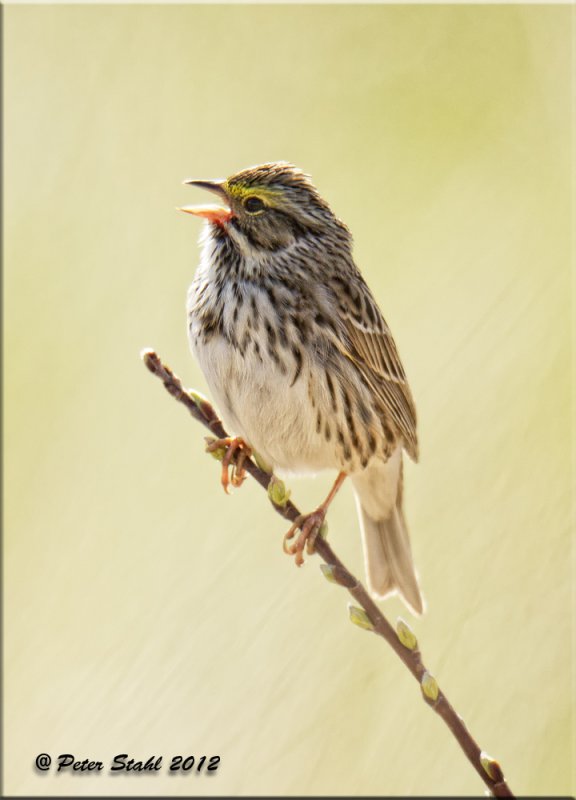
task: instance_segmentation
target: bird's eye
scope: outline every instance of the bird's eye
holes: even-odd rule
[[[249,196],[244,202],[244,207],[247,212],[251,214],[255,214],[264,210],[265,206],[263,202],[259,197],[255,196]]]

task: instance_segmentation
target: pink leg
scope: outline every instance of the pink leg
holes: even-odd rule
[[[304,562],[303,553],[305,548],[308,555],[313,555],[315,542],[326,516],[329,507],[347,476],[345,472],[340,472],[329,494],[323,503],[314,511],[308,514],[299,516],[284,537],[283,548],[286,554],[295,556],[295,564],[301,567]],[[293,545],[287,543],[296,536],[297,529],[301,531]]]

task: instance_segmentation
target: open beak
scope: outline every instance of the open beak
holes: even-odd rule
[[[181,211],[200,217],[204,218],[216,224],[222,224],[230,220],[232,216],[232,212],[228,205],[224,205],[206,204],[207,205],[196,205],[179,207]],[[227,194],[223,187],[224,181],[210,181],[190,179],[184,181],[184,184],[196,186],[207,190],[220,196],[227,203]]]

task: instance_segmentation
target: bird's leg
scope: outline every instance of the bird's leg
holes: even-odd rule
[[[314,511],[308,514],[299,516],[284,537],[283,544],[284,553],[295,556],[295,564],[301,567],[304,562],[303,553],[305,548],[308,555],[314,554],[314,544],[323,524],[330,505],[347,476],[345,472],[340,472],[329,494],[322,504]],[[288,544],[296,535],[297,530],[301,531],[294,544]]]
[[[230,483],[235,487],[240,487],[245,479],[246,473],[244,467],[245,461],[251,457],[252,451],[248,444],[240,437],[228,437],[223,439],[207,440],[206,452],[214,452],[221,449],[225,451],[222,460],[222,467],[221,482],[225,492],[228,493],[228,487]],[[229,470],[231,466],[231,476],[229,476]],[[236,455],[236,461],[232,461]]]

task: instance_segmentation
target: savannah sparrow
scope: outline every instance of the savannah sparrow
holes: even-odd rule
[[[223,483],[227,486],[227,469],[233,453],[239,455],[231,481],[238,486],[242,479],[241,463],[253,450],[271,467],[295,473],[334,469],[340,473],[328,498],[315,512],[298,520],[285,537],[285,548],[301,565],[304,546],[310,552],[331,500],[347,475],[351,478],[359,511],[369,589],[380,598],[397,591],[414,613],[422,613],[423,603],[413,562],[402,502],[402,469],[403,449],[416,461],[418,452],[414,403],[392,335],[372,295],[353,260],[351,234],[319,194],[308,175],[286,162],[250,167],[225,180],[184,182],[216,193],[222,205],[185,206],[182,210],[207,220],[201,236],[202,257],[189,291],[187,306],[190,343],[226,423],[238,438],[216,443],[227,448]],[[301,532],[294,544],[288,544],[299,528]]]

